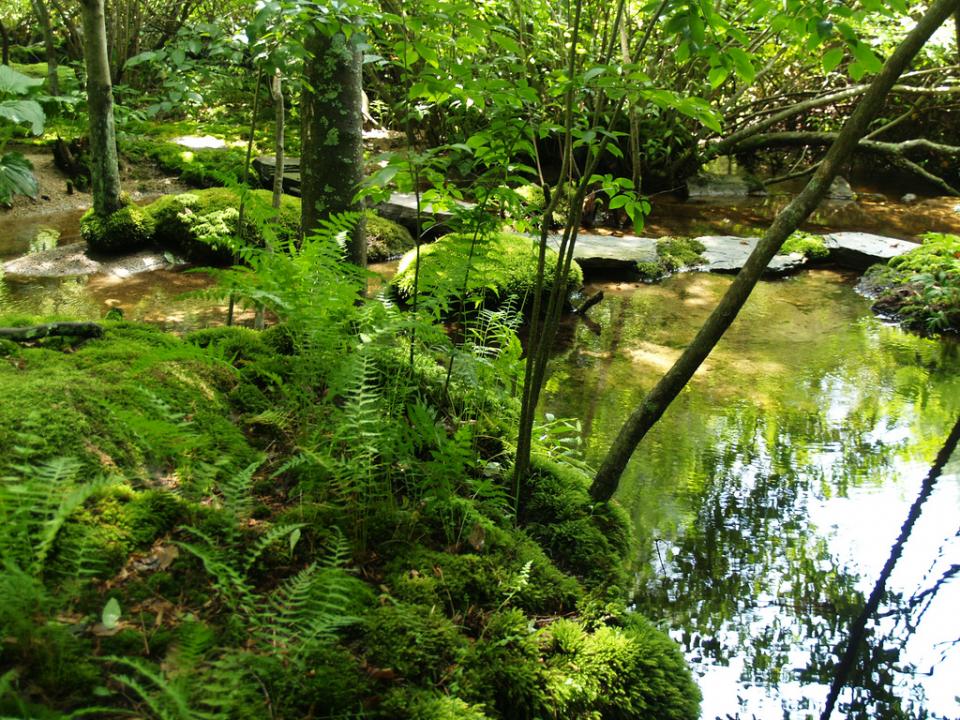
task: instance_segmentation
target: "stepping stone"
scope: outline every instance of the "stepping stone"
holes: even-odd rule
[[[830,250],[830,260],[845,267],[861,270],[877,263],[885,262],[918,247],[916,243],[874,234],[857,232],[839,232],[824,235],[825,246]]]

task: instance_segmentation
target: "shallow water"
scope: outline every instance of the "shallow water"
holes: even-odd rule
[[[760,286],[718,348],[637,451],[616,497],[633,514],[639,544],[636,606],[669,627],[683,647],[704,692],[703,718],[817,718],[831,678],[836,651],[881,569],[929,465],[960,410],[960,347],[955,343],[923,339],[877,321],[854,289],[855,275],[816,271]],[[887,718],[906,716],[960,717],[960,579],[949,574],[960,562],[960,457],[955,457],[924,510],[869,633],[866,667],[842,696],[836,717]],[[582,420],[587,458],[596,463],[628,414],[689,340],[730,282],[728,277],[693,274],[673,277],[660,286],[605,286],[607,298],[590,312],[593,322],[570,325],[547,384],[542,410]]]

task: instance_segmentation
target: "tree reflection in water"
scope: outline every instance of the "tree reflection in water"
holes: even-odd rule
[[[853,293],[848,276],[811,272],[785,282],[764,284],[702,372],[639,450],[618,499],[632,511],[641,547],[650,551],[638,564],[637,608],[671,627],[704,680],[705,716],[816,717],[823,702],[852,619],[857,616],[895,538],[927,467],[960,408],[960,362],[956,345],[913,337],[871,319],[865,302]],[[860,662],[842,697],[836,717],[865,718],[922,717],[926,706],[955,718],[960,712],[949,691],[925,677],[943,650],[957,664],[957,648],[935,645],[960,636],[959,619],[936,620],[940,627],[927,631],[936,607],[960,601],[950,581],[960,560],[955,508],[960,500],[960,475],[955,462],[943,479],[943,492],[931,502],[936,511],[885,594],[879,617],[869,624]],[[661,286],[609,297],[592,312],[601,332],[578,326],[556,361],[544,408],[557,415],[589,417],[591,460],[601,453],[629,410],[656,377],[662,360],[688,340],[728,280],[710,276],[683,276]],[[914,634],[924,642],[920,651],[906,640]],[[926,692],[947,696],[936,701],[931,703]]]

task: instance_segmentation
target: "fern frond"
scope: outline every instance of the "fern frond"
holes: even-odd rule
[[[261,557],[264,552],[281,539],[287,537],[296,530],[306,526],[302,523],[293,523],[274,526],[269,529],[255,541],[248,551],[244,560],[243,567],[244,571],[248,571],[256,562]]]

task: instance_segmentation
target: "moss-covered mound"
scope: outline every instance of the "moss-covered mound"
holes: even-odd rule
[[[145,207],[147,214],[152,217],[155,225],[154,241],[162,247],[172,249],[191,259],[209,262],[229,262],[240,246],[238,240],[240,196],[234,190],[227,188],[210,188],[189,193],[164,196]],[[244,245],[262,246],[268,241],[281,244],[298,238],[300,224],[300,200],[284,195],[279,210],[272,209],[272,194],[264,189],[247,192],[244,209]]]
[[[519,306],[530,301],[536,282],[538,251],[537,241],[528,237],[503,232],[486,237],[463,234],[449,234],[420,249],[419,278],[416,272],[416,251],[408,252],[401,260],[393,285],[404,300],[412,296],[416,277],[420,293],[436,300],[448,307],[469,304],[502,303],[513,297]],[[575,261],[571,266],[567,286],[570,290],[578,288],[583,284],[583,273]],[[548,247],[546,258],[547,268],[555,268],[557,253]],[[548,292],[552,286],[552,274],[548,272],[545,288]]]
[[[0,362],[0,598],[3,673],[0,714],[13,717],[113,716],[203,717],[219,720],[329,716],[416,720],[645,717],[687,720],[697,717],[699,695],[675,643],[624,607],[625,559],[631,555],[629,521],[615,506],[591,502],[583,474],[559,464],[539,460],[523,490],[519,521],[513,512],[494,418],[512,406],[477,398],[457,374],[444,395],[458,414],[427,400],[437,362],[424,354],[398,372],[397,332],[373,328],[389,312],[380,302],[358,309],[352,295],[338,317],[323,315],[323,323],[289,323],[262,334],[239,328],[202,329],[183,340],[138,325],[108,323],[105,337],[77,346],[4,347]],[[346,335],[316,359],[322,333]],[[463,375],[475,381],[479,369],[462,357]],[[254,453],[240,428],[264,449]],[[324,298],[299,309],[310,313]]]
[[[921,246],[889,261],[886,265],[875,265],[868,270],[862,281],[862,288],[875,297],[874,310],[899,318],[908,327],[927,332],[960,332],[960,236],[949,234],[927,233]]]
[[[92,208],[85,213],[81,219],[80,226],[81,235],[93,253],[113,254],[138,250],[151,244],[154,234],[154,219],[145,209],[131,203],[127,203],[114,213],[106,217],[97,216]]]
[[[381,217],[373,212],[367,212],[365,226],[367,237],[367,256],[368,262],[383,262],[402,255],[415,246],[414,238],[408,230],[398,223]]]
[[[657,261],[637,262],[637,269],[642,278],[649,281],[654,281],[685,268],[692,267],[704,263],[703,253],[706,247],[697,240],[683,237],[666,237],[658,240],[656,245]]]
[[[119,470],[127,477],[148,481],[179,475],[182,481],[203,466],[222,464],[226,458],[237,466],[250,462],[253,454],[242,434],[229,420],[225,395],[237,385],[236,373],[225,363],[172,336],[146,326],[121,323],[107,324],[105,338],[88,341],[66,354],[53,338],[46,347],[6,346],[10,354],[0,362],[0,476],[21,464],[35,464],[65,456],[75,458],[87,473]]]

